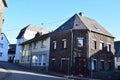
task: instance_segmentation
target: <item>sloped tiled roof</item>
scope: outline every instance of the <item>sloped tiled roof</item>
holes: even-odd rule
[[[84,16],[81,16],[80,14],[76,14],[73,16],[62,25],[54,31],[52,32],[55,33],[56,33],[68,30],[73,29],[87,30],[96,32],[102,34],[112,37],[113,37],[107,30],[102,27],[99,23],[94,20]]]
[[[117,42],[114,42],[115,54],[115,56],[120,56],[120,41],[115,41]]]
[[[37,41],[44,39],[48,37],[49,37],[50,33],[49,33],[42,35],[39,33],[37,33],[34,38],[24,42],[19,45],[22,45],[27,44]]]
[[[44,32],[42,31],[48,32],[48,31],[42,28],[37,27],[33,25],[30,24],[28,25],[24,28],[21,30],[16,39],[20,39],[22,37],[26,30],[29,30],[39,32]]]

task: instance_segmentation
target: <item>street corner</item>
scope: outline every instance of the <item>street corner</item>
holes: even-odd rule
[[[1,80],[5,79],[8,75],[8,71],[5,69],[1,67],[0,68],[0,80]]]

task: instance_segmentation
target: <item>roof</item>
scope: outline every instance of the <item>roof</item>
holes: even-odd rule
[[[72,29],[73,30],[79,29],[80,30],[87,30],[95,32],[106,35],[112,37],[114,36],[111,34],[105,29],[97,22],[94,20],[87,17],[83,16],[80,14],[76,14],[74,15],[62,25],[53,32],[54,33],[56,33],[68,30]]]
[[[4,33],[1,33],[2,36],[3,34],[9,44],[9,41]]]
[[[115,52],[115,56],[120,56],[120,41],[115,41],[114,44]]]
[[[16,39],[18,39],[22,38],[22,37],[26,30],[36,31],[37,32],[41,32],[42,34],[43,31],[48,32],[48,31],[42,28],[37,27],[33,25],[30,24],[28,25],[22,29],[21,30]]]
[[[7,0],[2,0],[4,4],[5,7],[8,7],[6,1]]]
[[[50,36],[50,33],[49,33],[42,35],[39,33],[37,33],[34,38],[24,42],[19,45],[22,45],[27,44],[37,41],[45,39]]]

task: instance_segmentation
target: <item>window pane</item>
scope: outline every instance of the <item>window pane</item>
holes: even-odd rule
[[[83,47],[83,38],[79,37],[77,39],[77,47]]]

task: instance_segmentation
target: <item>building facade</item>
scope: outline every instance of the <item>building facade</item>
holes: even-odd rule
[[[81,15],[83,14],[81,12],[80,14],[76,14],[73,16],[67,21],[62,25],[54,31],[53,31],[51,35],[50,48],[50,55],[49,66],[49,70],[66,74],[73,74],[83,76],[91,76],[91,75],[95,77],[96,76],[102,74],[102,72],[104,72],[109,75],[107,72],[108,71],[114,70],[114,58],[113,54],[114,50],[114,37],[99,24],[94,20],[86,17]]]
[[[21,51],[20,64],[27,67],[34,69],[38,71],[44,71],[42,70],[47,71],[48,71],[49,61],[49,56],[50,42],[50,37],[47,35],[49,34],[41,35],[39,33],[37,34],[36,34],[35,38],[34,38],[23,43],[21,45],[22,49],[21,47]]]
[[[42,34],[48,33],[48,31],[42,28],[40,28],[30,24],[30,25],[27,26],[21,30],[17,37],[16,50],[14,61],[14,63],[19,63],[20,55],[20,50],[21,48],[19,44],[20,44],[35,37],[36,33],[38,32]]]
[[[9,42],[7,38],[4,33],[1,33],[0,40],[0,61],[8,61],[8,48]]]
[[[2,25],[4,21],[4,17],[3,19],[4,15],[4,8],[7,7],[6,1],[4,0],[0,0],[0,33],[1,35]]]
[[[114,42],[115,50],[115,69],[120,70],[120,41],[116,41]]]
[[[12,64],[15,56],[16,48],[16,44],[11,44],[9,45],[8,54],[8,62],[12,62]]]

